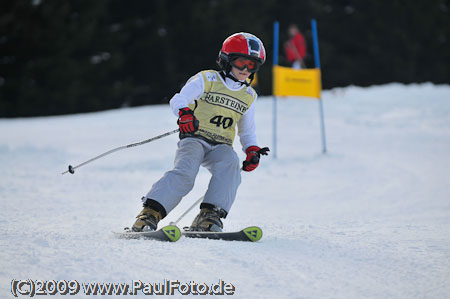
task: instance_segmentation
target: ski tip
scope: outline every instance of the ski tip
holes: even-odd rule
[[[259,241],[262,237],[262,229],[256,226],[250,226],[252,227],[248,227],[242,230],[248,239],[253,242]]]
[[[175,242],[179,240],[181,236],[181,232],[179,228],[177,226],[173,225],[170,225],[166,226],[161,229],[164,233],[170,242]]]

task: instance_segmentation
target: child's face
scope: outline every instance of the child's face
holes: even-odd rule
[[[244,70],[240,70],[233,66],[232,67],[231,71],[237,80],[242,81],[246,80],[249,77],[251,73],[245,68]]]

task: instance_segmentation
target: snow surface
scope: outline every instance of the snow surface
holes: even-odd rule
[[[61,175],[69,164],[76,165],[110,149],[149,138],[176,128],[175,121],[168,105],[142,107],[67,116],[12,119],[0,119],[0,268],[0,298],[12,297],[10,287],[12,279],[57,280],[76,280],[80,282],[129,282],[135,280],[156,283],[165,279],[212,284],[222,280],[235,285],[235,298],[450,298],[450,86],[427,84],[402,85],[393,83],[384,86],[339,88],[323,93],[328,149],[328,153],[322,155],[317,101],[310,99],[287,98],[278,100],[278,158],[264,157],[258,169],[251,173],[244,173],[237,200],[225,222],[225,230],[235,230],[250,225],[260,225],[265,232],[259,243],[215,241],[182,238],[177,243],[115,239],[111,233],[132,224],[141,207],[140,199],[157,179],[172,166],[178,136],[173,135],[140,147],[123,150],[78,169],[74,175]],[[260,98],[256,104],[258,136],[261,146],[272,146],[272,98]],[[194,189],[161,224],[174,220],[204,193],[210,176],[206,170],[201,170]],[[194,209],[180,222],[181,226],[189,225],[198,210]],[[235,147],[241,158],[245,157],[236,138]]]

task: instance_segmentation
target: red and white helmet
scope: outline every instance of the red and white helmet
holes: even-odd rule
[[[239,56],[248,58],[257,62],[259,68],[266,60],[266,54],[264,46],[262,42],[259,38],[252,34],[243,32],[239,32],[241,33],[236,33],[230,36],[224,41],[221,49],[218,56],[217,62],[220,68],[223,70],[229,71],[231,68],[230,63],[233,57]]]

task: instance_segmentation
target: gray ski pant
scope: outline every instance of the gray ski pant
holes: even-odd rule
[[[223,209],[228,213],[235,199],[237,190],[241,182],[240,165],[239,159],[236,153],[231,146],[224,144],[212,145],[201,139],[188,137],[179,141],[173,169],[165,173],[161,179],[154,183],[146,198],[152,199],[160,203],[165,209],[167,214],[178,205],[182,198],[190,192],[194,186],[195,180],[201,165],[208,169],[212,175],[203,202],[214,205]]]

